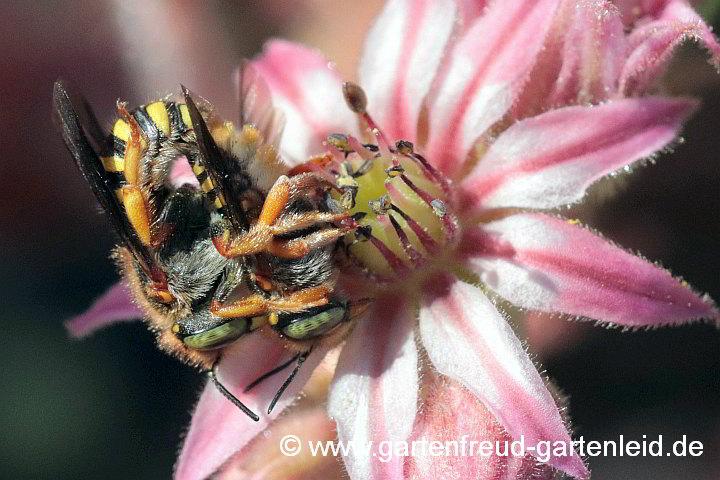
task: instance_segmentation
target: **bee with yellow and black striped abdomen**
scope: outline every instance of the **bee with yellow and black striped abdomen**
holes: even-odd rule
[[[350,320],[365,309],[370,300],[348,300],[336,290],[337,268],[334,257],[336,242],[356,227],[346,210],[332,200],[329,191],[336,187],[331,181],[310,172],[290,177],[276,150],[282,121],[268,101],[267,88],[253,71],[246,67],[238,73],[239,128],[221,119],[207,102],[196,101],[184,86],[181,100],[164,99],[129,111],[120,101],[110,135],[105,135],[85,102],[72,103],[66,89],[59,81],[54,88],[54,108],[66,145],[121,239],[114,255],[162,348],[184,360],[207,370],[220,391],[254,420],[259,418],[218,382],[213,370],[226,345],[260,328],[274,329],[297,351],[295,368],[268,408],[269,412],[317,342],[338,342],[350,328]],[[181,181],[183,168],[192,171],[193,182]]]

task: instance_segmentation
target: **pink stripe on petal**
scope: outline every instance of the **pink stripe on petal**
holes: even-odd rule
[[[580,200],[590,184],[607,174],[655,153],[664,147],[676,137],[683,122],[696,106],[694,100],[680,99],[645,98],[620,100],[593,107],[567,107],[542,114],[517,123],[504,132],[490,148],[482,160],[461,184],[467,199],[475,208],[521,207],[536,208],[552,208]]]
[[[622,72],[620,80],[620,94],[631,96],[643,95],[664,72],[676,47],[689,40],[695,40],[707,49],[711,55],[710,60],[716,67],[720,66],[720,45],[709,27],[695,11],[686,2],[679,0],[669,2],[658,16],[658,20],[645,24],[633,31],[629,38],[632,50]]]
[[[572,451],[570,436],[560,416],[557,405],[512,329],[488,298],[477,288],[459,281],[449,281],[449,287],[437,289],[434,297],[420,308],[420,328],[423,344],[432,363],[439,372],[463,384],[480,399],[513,439],[524,439],[526,447],[536,447],[541,441],[562,442]],[[547,463],[577,478],[586,478],[589,474],[582,460],[574,453],[566,456],[552,456]]]
[[[469,267],[480,275],[481,280],[503,297],[519,306],[547,312],[556,312],[585,317],[626,326],[651,326],[682,323],[699,318],[717,318],[718,313],[707,297],[700,297],[683,282],[674,278],[666,271],[609,243],[585,229],[566,221],[541,214],[519,214],[486,224],[469,235],[463,240]]]
[[[86,312],[66,321],[65,326],[72,337],[78,338],[86,336],[97,330],[117,322],[138,320],[145,316],[143,312],[133,301],[129,288],[124,283],[119,282],[98,298]]]
[[[504,116],[514,101],[533,65],[540,50],[558,4],[558,0],[504,0],[490,5],[486,14],[480,17],[451,50],[430,99],[429,106],[430,135],[427,152],[429,159],[449,175],[457,171],[475,142],[490,126]]]
[[[378,460],[380,442],[407,440],[412,430],[416,410],[418,384],[417,369],[417,354],[413,332],[415,322],[411,310],[397,299],[386,298],[377,300],[370,315],[360,319],[342,351],[330,391],[328,411],[337,424],[339,442],[353,442],[355,447],[345,458],[346,466],[352,480],[393,480],[402,478],[404,457],[395,457],[386,463]],[[363,448],[371,441],[373,450]]]
[[[417,142],[417,125],[421,107],[428,92],[456,21],[456,9],[453,0],[390,0],[369,32],[359,67],[359,79],[368,96],[368,110],[390,139],[404,139]]]
[[[330,68],[330,64],[319,52],[297,44],[280,40],[272,40],[266,44],[262,54],[250,63],[265,80],[270,89],[274,107],[285,115],[286,124],[280,145],[280,152],[288,162],[294,165],[305,161],[311,155],[323,152],[327,149],[322,143],[329,133],[358,133],[357,118],[346,105],[342,93],[342,82],[337,73]]]
[[[573,20],[566,37],[563,52],[563,62],[552,92],[547,100],[548,105],[560,106],[578,103],[598,102],[605,99],[616,89],[619,76],[627,55],[627,43],[622,22],[618,11],[609,0],[585,0],[575,6]]]
[[[253,421],[222,395],[212,383],[207,384],[195,409],[190,427],[176,465],[174,479],[179,480],[203,480],[212,474],[235,453],[242,449],[290,404],[307,381],[314,369],[324,356],[328,349],[317,347],[304,363],[295,379],[284,393],[271,415],[267,415],[267,408],[272,398],[291,370],[292,366],[274,375],[246,393],[241,393],[245,387],[266,372],[290,359],[294,354],[285,347],[283,341],[271,333],[255,332],[227,347],[218,366],[218,378],[225,387],[261,418],[258,422]]]

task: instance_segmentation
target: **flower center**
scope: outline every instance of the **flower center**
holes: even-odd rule
[[[458,223],[452,212],[453,201],[450,183],[416,151],[412,143],[400,139],[392,146],[365,110],[364,94],[357,85],[347,83],[343,89],[350,108],[361,116],[367,125],[371,142],[364,144],[351,136],[335,134],[329,136],[327,142],[333,151],[333,161],[325,168],[334,176],[342,193],[335,196],[354,217],[359,227],[344,239],[351,258],[355,260],[376,279],[389,282],[405,281],[414,282],[418,275],[425,277],[429,273],[443,267],[442,263],[458,236]]]

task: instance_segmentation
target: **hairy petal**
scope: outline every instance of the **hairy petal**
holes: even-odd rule
[[[526,447],[536,447],[540,441],[563,442],[571,452],[571,440],[554,400],[512,329],[488,298],[477,288],[457,280],[448,280],[446,285],[435,285],[433,295],[420,309],[420,330],[424,346],[432,363],[439,372],[463,384],[480,399],[513,439],[524,438]],[[586,478],[589,474],[581,459],[575,454],[564,456],[552,456],[547,463],[575,477]]]
[[[512,119],[521,119],[554,108],[604,100],[616,91],[619,76],[627,55],[627,43],[619,12],[609,0],[566,0],[561,3],[529,79],[513,108]]]
[[[414,320],[411,310],[396,298],[377,299],[370,315],[359,321],[341,353],[329,397],[329,414],[337,423],[338,437],[341,442],[353,441],[356,446],[366,445],[372,440],[373,451],[356,448],[345,458],[346,466],[352,480],[365,480],[369,479],[390,480],[403,478],[403,457],[396,457],[388,462],[378,462],[374,456],[381,441],[405,441],[410,435],[415,417],[418,387],[417,366],[417,354],[413,332]]]
[[[547,312],[556,312],[585,317],[626,326],[652,326],[666,324],[679,324],[693,319],[716,317],[718,313],[706,297],[700,297],[689,288],[686,283],[672,277],[667,271],[625,251],[571,222],[540,214],[517,214],[485,225],[468,234],[463,241],[467,264],[480,276],[481,280],[503,297],[519,306]]]
[[[290,359],[294,353],[287,350],[280,339],[259,332],[236,342],[225,350],[217,370],[217,376],[221,383],[261,418],[256,423],[224,397],[211,382],[207,384],[197,405],[175,469],[175,480],[201,480],[207,478],[235,453],[243,448],[291,403],[327,350],[317,347],[303,365],[295,379],[287,389],[271,414],[266,414],[269,403],[290,371],[291,366],[266,380],[247,393],[241,393],[245,387],[264,373]]]
[[[627,44],[620,15],[611,2],[607,0],[585,0],[578,4],[574,10],[574,18],[566,38],[563,50],[563,63],[553,90],[550,96],[550,103],[556,106],[601,101],[617,88],[617,83],[627,52]]]
[[[684,0],[674,0],[667,3],[657,20],[645,24],[635,29],[629,37],[631,52],[621,74],[619,94],[630,96],[643,95],[664,72],[676,47],[688,40],[693,40],[704,46],[711,54],[710,60],[716,67],[720,67],[720,45],[708,26],[696,12]]]
[[[473,25],[453,47],[431,96],[429,107],[430,136],[428,143],[428,156],[435,164],[448,173],[457,171],[476,141],[490,126],[503,117],[511,106],[531,69],[542,46],[544,37],[551,23],[559,0],[508,0],[500,2],[495,2],[489,6],[486,14],[478,18]]]
[[[503,444],[510,445],[513,439],[496,420],[478,397],[457,382],[441,376],[430,367],[423,371],[423,393],[422,402],[409,443],[417,442],[421,445],[436,441],[453,444],[449,455],[434,456],[425,447],[407,458],[406,477],[413,480],[446,479],[540,480],[551,480],[557,477],[554,469],[529,455],[523,456],[515,455],[510,448],[505,455]],[[476,445],[469,444],[477,441],[500,445],[500,452],[480,452]]]
[[[144,315],[143,311],[133,302],[129,288],[124,283],[119,282],[98,298],[86,312],[70,319],[65,322],[65,326],[72,337],[79,338],[86,336],[99,329],[120,321],[140,320]]]
[[[503,133],[491,147],[481,161],[461,184],[468,201],[476,208],[516,207],[551,208],[581,200],[589,185],[598,179],[637,160],[651,155],[664,147],[676,137],[683,122],[697,104],[689,99],[646,98],[642,99],[623,99],[597,106],[577,106],[558,109],[518,122]]]
[[[342,81],[336,72],[332,70],[328,61],[319,52],[295,43],[279,40],[272,40],[267,43],[261,55],[251,62],[252,67],[261,75],[270,89],[274,107],[285,115],[285,127],[280,144],[280,151],[286,161],[293,165],[306,161],[309,156],[320,153],[326,150],[322,143],[328,134],[337,132],[357,134],[358,130],[356,117],[346,106],[342,92]]]
[[[456,21],[456,9],[453,0],[391,0],[387,4],[368,35],[359,67],[359,79],[368,96],[368,108],[377,123],[381,125],[390,138],[417,141],[417,126],[420,112]]]
[[[319,405],[308,409],[299,409],[281,417],[262,435],[257,438],[245,449],[224,466],[221,473],[216,476],[214,480],[303,480],[336,479],[344,478],[344,471],[341,463],[333,455],[312,455],[309,448],[300,448],[298,455],[290,456],[281,452],[281,440],[289,434],[299,438],[300,445],[305,446],[310,442],[331,442],[335,440],[335,424],[328,418],[325,407]]]

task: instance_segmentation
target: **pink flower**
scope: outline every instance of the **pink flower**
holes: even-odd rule
[[[447,438],[473,426],[473,418],[496,419],[495,435],[524,440],[527,447],[549,441],[569,445],[571,439],[553,397],[493,299],[496,295],[522,308],[581,317],[624,327],[651,327],[719,316],[712,303],[661,268],[610,243],[581,225],[546,212],[581,200],[590,185],[608,174],[625,171],[671,145],[696,102],[686,98],[644,97],[667,64],[673,48],[686,39],[700,40],[718,63],[720,47],[698,15],[682,0],[644,2],[616,1],[507,0],[492,2],[461,0],[390,0],[370,31],[359,69],[359,80],[368,100],[352,85],[345,90],[355,112],[346,106],[342,81],[319,53],[284,41],[271,41],[252,65],[268,85],[274,107],[283,112],[287,121],[279,149],[290,165],[315,168],[303,161],[330,151],[328,175],[345,160],[356,171],[369,158],[373,167],[355,178],[358,184],[354,213],[364,213],[361,242],[350,245],[350,257],[373,277],[349,274],[341,281],[376,298],[370,313],[358,322],[342,349],[329,396],[329,413],[336,423],[339,441],[405,441],[425,431]],[[177,480],[206,479],[268,426],[302,386],[326,352],[316,348],[274,412],[253,424],[210,384],[202,394],[176,468]],[[262,411],[283,379],[270,380],[248,394],[239,393],[246,384],[290,355],[277,340],[260,334],[237,341],[222,358],[217,376],[251,409]],[[417,458],[377,462],[370,451],[355,450],[343,459],[351,479],[430,478],[447,471],[462,475],[471,464],[451,461],[429,466]],[[79,333],[128,314],[117,306],[117,289],[108,298],[109,310],[94,305],[95,321],[70,322],[71,331]],[[582,460],[575,454],[547,458],[547,464],[580,479],[590,475]],[[439,403],[457,405],[457,420],[443,416],[449,428],[437,429]],[[433,369],[419,378],[418,367]]]

